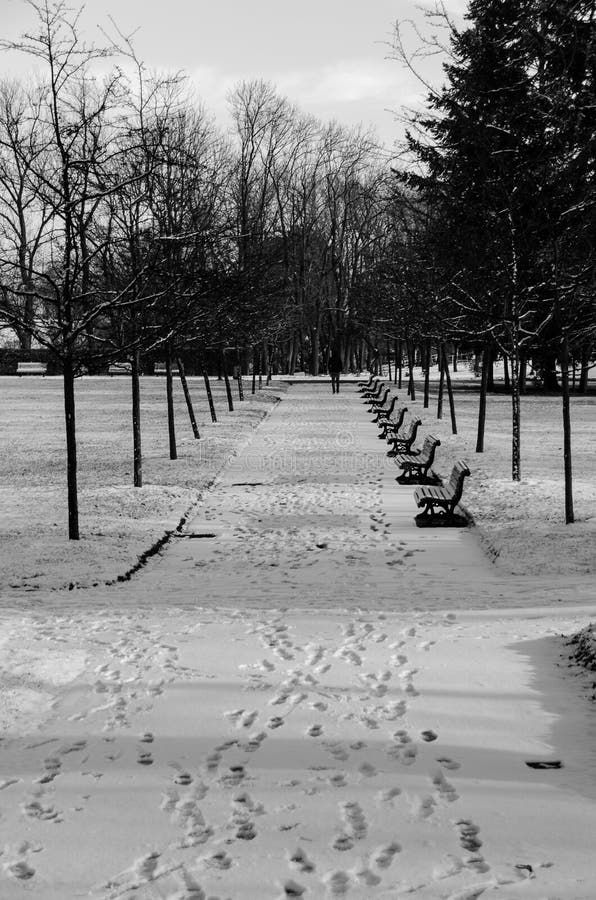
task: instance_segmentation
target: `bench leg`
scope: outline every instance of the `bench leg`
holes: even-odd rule
[[[409,470],[404,472],[399,476],[397,476],[395,480],[400,484],[405,485],[411,484],[416,485],[435,485],[440,484],[440,479],[433,472],[425,474],[419,471]]]
[[[431,505],[427,505],[425,510],[421,513],[415,516],[415,522],[418,527],[467,527],[469,523],[467,519],[463,516],[454,512],[444,509],[440,511],[434,509]]]

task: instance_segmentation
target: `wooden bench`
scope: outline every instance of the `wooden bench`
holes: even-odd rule
[[[385,387],[385,383],[381,381],[378,381],[374,388],[366,391],[363,394],[363,402],[367,403],[371,400],[378,399],[382,392]]]
[[[372,373],[367,381],[358,381],[357,384],[358,388],[361,393],[372,388],[374,382],[376,378]]]
[[[396,456],[400,453],[410,453],[413,445],[416,439],[418,428],[422,423],[419,418],[410,420],[409,429],[403,437],[396,433],[387,435],[387,442],[393,445],[391,450],[387,451],[387,456],[391,457]]]
[[[394,411],[398,399],[398,395],[393,395],[389,407],[385,409],[378,408],[372,421],[378,424],[383,421],[389,420]]]
[[[167,370],[165,362],[157,361],[154,365],[154,375],[166,375]],[[172,375],[179,375],[179,370],[177,365],[172,364]]]
[[[108,375],[112,376],[117,375],[130,375],[132,368],[131,363],[126,361],[122,361],[120,362],[115,362],[111,364],[108,369]]]
[[[21,376],[26,375],[45,375],[47,370],[47,363],[36,361],[19,361],[17,364],[17,375]]]
[[[387,387],[384,391],[384,393],[376,399],[372,399],[368,401],[371,411],[374,412],[382,408],[386,403],[390,393],[390,388]]]
[[[439,479],[432,471],[436,449],[441,444],[440,440],[429,434],[425,439],[421,450],[414,453],[404,454],[397,454],[395,461],[402,472],[396,479],[400,484],[439,484]]]
[[[467,518],[454,512],[461,499],[464,479],[471,474],[467,464],[464,460],[459,460],[454,465],[447,484],[439,486],[420,486],[414,492],[414,498],[418,507],[424,510],[415,517],[416,523],[419,527],[432,526],[464,526],[468,524]]]
[[[397,411],[397,413],[391,411],[386,418],[380,419],[377,423],[380,430],[379,439],[385,440],[389,434],[393,434],[397,435],[403,424],[404,418],[408,408],[404,406]],[[391,417],[395,415],[395,419]]]

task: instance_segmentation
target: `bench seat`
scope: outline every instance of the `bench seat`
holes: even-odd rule
[[[409,430],[404,435],[400,436],[396,431],[387,433],[386,440],[393,447],[387,452],[387,456],[394,457],[401,453],[419,455],[412,452],[412,447],[416,439],[418,428],[422,423],[419,418],[410,420]]]
[[[429,434],[425,439],[422,449],[417,454],[408,453],[404,454],[398,453],[395,458],[396,465],[403,471],[396,479],[400,484],[438,484],[440,479],[431,471],[437,447],[440,446],[440,440]]]

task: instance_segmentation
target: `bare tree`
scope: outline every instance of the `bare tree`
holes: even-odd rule
[[[122,74],[116,69],[101,79],[94,74],[92,65],[114,53],[114,46],[97,47],[83,42],[78,32],[78,14],[73,14],[63,2],[39,2],[28,2],[36,17],[35,26],[18,41],[0,41],[0,47],[32,57],[43,69],[32,118],[43,145],[43,154],[30,159],[30,138],[24,132],[15,156],[30,160],[28,183],[35,191],[35,219],[41,214],[45,223],[43,246],[35,247],[35,230],[26,236],[25,248],[30,247],[30,276],[25,284],[11,277],[3,281],[2,290],[9,299],[3,310],[3,318],[11,327],[23,329],[57,358],[63,373],[67,458],[68,538],[79,539],[75,405],[75,381],[88,352],[88,339],[96,322],[114,305],[125,301],[121,295],[103,294],[93,283],[93,268],[99,257],[105,237],[98,243],[96,225],[102,217],[107,198],[121,187],[106,177],[121,150],[115,138],[122,121]],[[12,264],[15,272],[21,273],[21,264],[17,253]]]

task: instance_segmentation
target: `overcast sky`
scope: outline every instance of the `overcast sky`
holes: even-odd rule
[[[261,78],[275,83],[281,92],[306,111],[324,119],[375,127],[379,137],[390,147],[401,131],[392,111],[415,103],[423,89],[399,63],[389,58],[395,21],[414,17],[420,20],[419,4],[413,0],[159,0],[87,0],[83,17],[85,37],[101,40],[98,25],[108,25],[110,14],[124,33],[136,30],[135,44],[139,56],[151,69],[187,71],[205,104],[223,126],[227,125],[225,95],[241,79]],[[34,25],[35,15],[24,0],[0,0],[2,36],[12,39]],[[6,54],[0,56],[0,75],[21,74],[19,63]],[[447,0],[446,5],[454,15],[464,12],[466,0]],[[68,5],[79,8],[77,0],[68,0]]]

